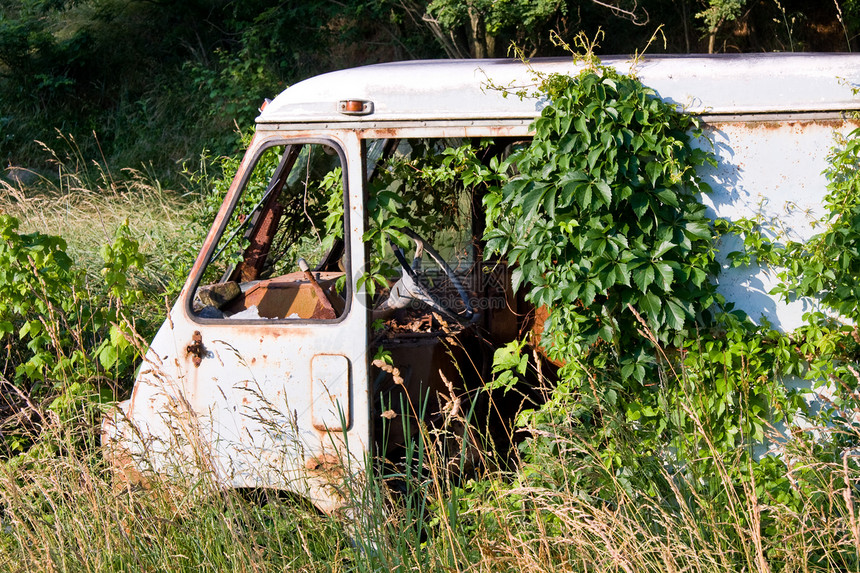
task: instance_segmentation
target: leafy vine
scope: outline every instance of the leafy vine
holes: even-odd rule
[[[702,150],[690,145],[691,135],[699,134],[697,120],[676,110],[636,80],[599,65],[587,68],[576,78],[554,75],[542,79],[552,103],[533,124],[535,135],[531,144],[513,154],[505,167],[516,172],[508,183],[491,191],[485,199],[487,217],[487,251],[505,257],[514,270],[514,288],[527,287],[527,299],[536,305],[553,308],[546,332],[550,350],[558,359],[569,360],[600,342],[611,345],[623,369],[623,374],[643,382],[646,372],[645,355],[630,355],[629,348],[641,346],[636,308],[660,343],[678,344],[705,320],[701,311],[723,301],[709,279],[719,271],[714,246],[715,231],[696,195],[710,191],[695,173],[697,167],[715,160]]]
[[[514,289],[525,289],[527,301],[550,311],[541,342],[550,357],[564,365],[548,403],[520,417],[523,424],[540,431],[527,450],[534,456],[559,455],[557,438],[560,426],[586,437],[622,486],[640,472],[657,472],[647,459],[660,459],[707,487],[718,457],[731,453],[753,465],[765,488],[785,487],[773,460],[758,462],[753,447],[775,436],[774,424],[793,421],[799,413],[812,418],[802,391],[784,385],[790,375],[832,389],[830,406],[822,409],[818,422],[847,424],[858,385],[856,362],[860,341],[855,329],[821,313],[809,315],[808,325],[791,334],[774,330],[766,321],[757,325],[717,292],[717,239],[728,232],[743,235],[747,251],[728,256],[734,265],[754,264],[754,258],[778,268],[783,284],[775,293],[787,297],[816,296],[829,310],[857,322],[860,289],[854,279],[860,266],[860,202],[857,198],[860,133],[855,132],[830,159],[827,230],[806,243],[774,244],[754,221],[709,220],[699,198],[710,191],[696,171],[716,159],[690,142],[703,134],[697,119],[662,101],[646,86],[601,64],[592,55],[578,76],[539,76],[540,89],[550,103],[533,124],[534,139],[492,169],[476,167],[470,176],[489,185],[485,200],[487,256],[502,257],[514,268]],[[517,341],[497,354],[495,385],[506,388],[523,372],[523,345]],[[846,440],[830,440],[834,455]]]

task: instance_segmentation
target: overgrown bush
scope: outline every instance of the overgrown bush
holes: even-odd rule
[[[87,425],[95,424],[99,415],[93,404],[114,399],[121,381],[131,373],[138,350],[131,312],[143,294],[128,283],[130,269],[140,269],[145,262],[126,224],[117,230],[113,243],[104,245],[102,252],[104,285],[99,287],[88,284],[84,271],[75,265],[66,252],[66,242],[61,238],[36,232],[25,234],[19,232],[19,222],[12,216],[0,214],[0,337],[7,350],[0,378],[4,393],[14,398],[5,402],[7,406],[33,408],[33,402],[43,403],[63,421],[75,420],[84,408],[87,414]],[[24,452],[34,435],[29,427],[3,427],[6,450],[1,456]],[[30,404],[17,404],[19,396]]]

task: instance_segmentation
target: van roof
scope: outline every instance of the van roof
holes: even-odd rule
[[[531,119],[539,115],[547,101],[531,97],[521,98],[500,88],[514,90],[536,87],[534,72],[576,75],[582,68],[569,58],[533,59],[527,64],[515,59],[410,61],[379,64],[332,72],[308,79],[291,86],[269,103],[257,119],[258,123],[368,122],[454,120]],[[852,91],[860,86],[860,55],[846,54],[791,53],[787,54],[661,55],[644,57],[633,67],[629,57],[603,57],[602,62],[628,74],[632,65],[636,76],[665,100],[675,103],[692,113],[711,115],[830,112],[860,109],[860,99]],[[349,115],[339,110],[339,102],[350,100],[372,101],[371,112],[365,115]]]

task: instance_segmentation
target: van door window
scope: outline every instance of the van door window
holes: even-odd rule
[[[347,297],[345,233],[343,163],[338,151],[327,143],[292,143],[270,147],[262,153],[245,182],[243,190],[195,292],[192,308],[198,317],[237,320],[276,319],[335,320],[345,312]]]
[[[470,184],[466,171],[480,163],[486,167],[504,160],[523,141],[511,139],[479,140],[441,138],[437,139],[401,139],[367,140],[368,228],[365,238],[370,245],[368,266],[363,279],[376,299],[375,318],[383,318],[390,326],[391,309],[398,310],[395,318],[417,329],[417,324],[408,317],[420,317],[423,330],[431,330],[439,324],[438,319],[467,325],[481,317],[485,323],[496,310],[505,310],[503,265],[483,261],[482,237],[484,224],[482,200],[486,189],[483,183]]]

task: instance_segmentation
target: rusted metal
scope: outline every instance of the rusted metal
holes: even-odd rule
[[[186,356],[191,355],[192,357],[192,361],[195,367],[199,367],[201,365],[205,350],[203,345],[201,332],[198,330],[193,333],[191,343],[186,346]]]
[[[260,317],[274,319],[335,319],[344,309],[343,301],[332,296],[337,306],[326,296],[324,290],[333,288],[343,273],[325,272],[317,272],[314,281],[322,292],[323,299],[303,272],[299,271],[264,281],[259,281],[226,306],[225,310],[231,313],[236,313],[256,306]]]
[[[337,468],[341,470],[340,472],[342,475],[342,464],[338,458],[331,454],[320,454],[322,455],[312,457],[307,459],[305,465],[306,469],[311,470],[318,470],[321,472],[328,472]]]
[[[333,319],[338,316],[327,295],[310,270],[306,261],[302,258],[299,259],[299,266],[306,279],[313,289],[316,295],[320,307],[313,313],[312,318],[323,319]]]
[[[374,109],[373,102],[369,101],[356,100],[338,101],[338,109],[340,113],[347,115],[355,115],[359,116],[372,114]]]
[[[343,479],[345,475],[345,463],[333,454],[324,453],[308,458],[305,463],[305,468],[309,474],[321,480],[328,485],[333,487],[334,491],[337,492],[343,488]]]
[[[280,219],[283,213],[283,206],[275,202],[264,212],[262,222],[252,235],[250,245],[246,250],[243,259],[239,267],[239,274],[242,282],[250,282],[258,278],[269,254],[269,249],[276,233]]]

